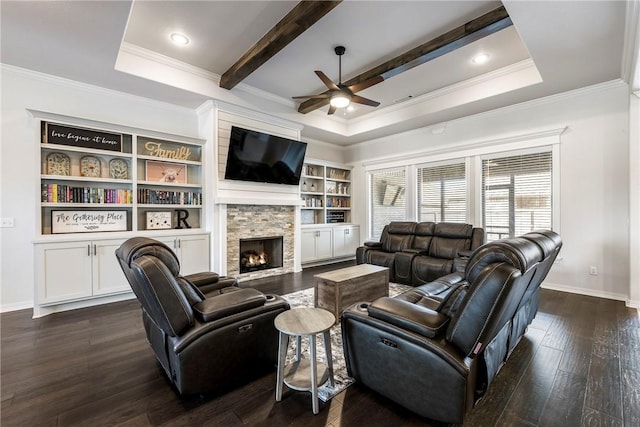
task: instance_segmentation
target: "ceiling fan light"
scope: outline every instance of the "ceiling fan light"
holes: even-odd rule
[[[337,108],[341,108],[346,107],[349,105],[351,100],[350,97],[343,93],[339,93],[331,97],[330,103],[333,107]]]

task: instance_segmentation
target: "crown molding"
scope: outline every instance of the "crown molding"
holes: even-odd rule
[[[626,6],[625,29],[623,50],[621,67],[622,73],[621,78],[628,83],[632,92],[636,92],[640,90],[640,0],[628,0]]]
[[[206,79],[216,83],[216,85],[219,85],[220,75],[186,63],[145,48],[129,43],[123,42],[120,48],[121,52],[125,53],[172,68],[180,71],[189,73],[198,77]]]
[[[170,111],[192,114],[194,110],[190,108],[127,93],[65,78],[43,73],[6,64],[0,63],[0,71],[3,73],[12,73],[22,77],[75,90],[81,91],[97,95],[125,99],[129,101],[134,99],[138,102],[146,104],[155,108],[159,107],[165,110]]]

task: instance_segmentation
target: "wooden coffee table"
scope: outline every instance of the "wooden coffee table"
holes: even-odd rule
[[[362,264],[315,275],[315,290],[314,303],[315,307],[323,308],[333,313],[338,321],[344,309],[357,302],[364,301],[372,301],[383,296],[388,296],[389,273],[388,268],[369,264]]]

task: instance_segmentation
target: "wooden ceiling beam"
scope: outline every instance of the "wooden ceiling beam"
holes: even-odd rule
[[[243,80],[281,50],[335,7],[343,1],[317,1],[301,1],[283,18],[272,28],[233,65],[220,77],[220,88],[231,89]]]
[[[512,21],[505,8],[501,6],[481,16],[443,34],[390,60],[343,83],[346,87],[365,81],[377,75],[387,79],[457,49],[512,25]],[[301,103],[297,112],[305,114],[329,104],[329,98],[324,99],[310,99]]]

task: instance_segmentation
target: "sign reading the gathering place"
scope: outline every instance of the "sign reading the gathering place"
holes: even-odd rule
[[[77,211],[55,210],[51,212],[51,225],[53,234],[95,232],[118,231],[123,231],[127,230],[127,211],[121,210],[85,210]]]
[[[99,131],[70,127],[51,123],[47,123],[45,127],[45,138],[43,139],[46,143],[67,145],[95,149],[114,151],[122,151],[122,135]]]

